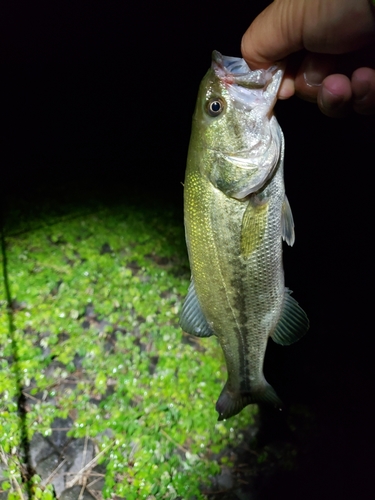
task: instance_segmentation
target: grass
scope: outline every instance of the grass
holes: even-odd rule
[[[182,223],[171,209],[130,204],[99,206],[94,209],[46,215],[30,219],[14,212],[5,230],[7,269],[11,299],[10,322],[7,313],[7,300],[4,288],[0,289],[0,366],[0,444],[7,464],[2,489],[10,492],[8,498],[21,498],[16,482],[22,490],[22,423],[17,411],[17,398],[21,388],[26,400],[24,426],[29,442],[35,432],[49,436],[55,417],[70,418],[75,422],[69,434],[74,438],[88,437],[94,440],[101,454],[97,461],[105,465],[105,484],[102,498],[148,499],[205,498],[204,489],[225,464],[218,459],[221,450],[240,441],[242,429],[252,422],[256,409],[250,408],[226,422],[218,422],[214,406],[226,377],[222,352],[215,339],[200,340],[184,335],[178,326],[178,312],[188,289],[189,275]],[[35,498],[51,498],[51,492],[38,486],[34,477]]]

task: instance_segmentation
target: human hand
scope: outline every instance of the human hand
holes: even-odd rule
[[[243,36],[241,50],[244,58],[252,69],[265,68],[287,57],[287,68],[278,95],[279,99],[287,99],[295,93],[302,98],[317,103],[321,111],[328,116],[335,117],[345,115],[351,108],[359,114],[375,114],[375,7],[371,6],[370,0],[274,0],[254,21]]]

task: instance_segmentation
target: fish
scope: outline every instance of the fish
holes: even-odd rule
[[[252,71],[242,58],[225,56],[214,50],[211,66],[201,82],[193,118],[184,185],[184,218],[186,242],[191,270],[191,279],[186,298],[182,306],[179,323],[184,332],[200,337],[216,336],[224,353],[227,370],[227,380],[216,403],[219,420],[227,419],[237,414],[249,404],[267,403],[277,409],[282,409],[282,403],[272,386],[266,381],[263,371],[264,359],[269,336],[278,344],[289,345],[301,338],[309,328],[308,317],[285,286],[282,256],[282,240],[292,247],[295,239],[293,215],[285,193],[283,172],[284,156],[284,137],[273,111],[284,70],[280,65]]]

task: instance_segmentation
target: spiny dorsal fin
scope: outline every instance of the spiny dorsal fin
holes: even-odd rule
[[[207,322],[197,298],[193,279],[192,279],[189,287],[187,296],[181,310],[179,325],[184,332],[200,337],[211,337],[214,333],[212,329]]]
[[[305,335],[309,327],[309,321],[305,313],[296,300],[290,295],[293,292],[285,288],[284,303],[282,312],[278,323],[274,331],[271,335],[271,337],[277,344],[284,345],[289,345],[295,342]]]
[[[285,194],[282,210],[282,238],[289,246],[293,246],[295,240],[294,223],[293,217],[290,205]]]

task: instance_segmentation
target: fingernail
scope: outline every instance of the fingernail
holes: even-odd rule
[[[321,68],[315,64],[313,60],[308,60],[305,65],[303,74],[306,84],[310,86],[320,86],[325,76],[323,76],[321,72]]]
[[[340,109],[343,105],[344,104],[344,100],[342,97],[332,93],[324,87],[321,89],[320,96],[320,104],[321,108],[328,112],[335,112]]]
[[[305,82],[308,86],[313,87],[318,87],[321,85],[324,78],[323,78],[317,73],[312,73],[314,72],[308,73],[304,72],[303,75]]]
[[[321,85],[324,79],[329,75],[332,64],[328,59],[327,61],[322,58],[318,60],[307,57],[304,63],[303,70],[303,75],[305,82],[308,86],[316,87]]]
[[[371,84],[367,81],[365,81],[357,80],[356,85],[355,97],[355,101],[360,101],[366,98],[367,97],[370,90]]]

